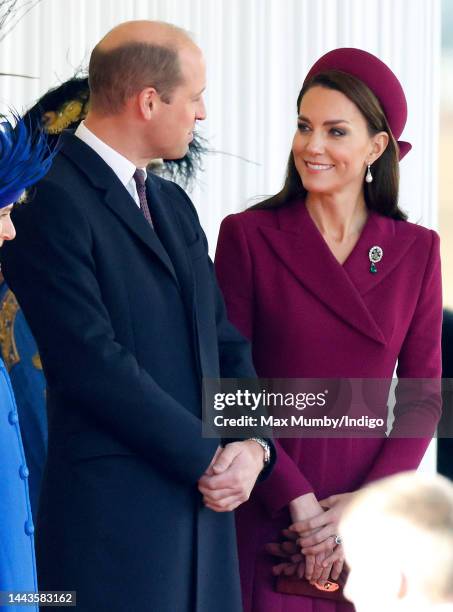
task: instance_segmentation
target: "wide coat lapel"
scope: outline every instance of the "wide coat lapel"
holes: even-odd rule
[[[197,302],[196,281],[194,266],[187,241],[191,238],[185,235],[183,225],[172,197],[181,197],[176,193],[171,197],[165,196],[164,191],[161,187],[161,183],[153,174],[148,173],[147,188],[147,195],[151,213],[158,234],[164,246],[172,261],[181,289],[181,295],[190,325],[196,351],[200,377],[212,371],[213,365],[218,362],[218,358],[213,359],[212,353],[208,348],[213,346],[213,338],[209,336],[205,326],[200,325],[200,321],[203,317],[202,303]],[[195,244],[200,246],[203,250],[204,246],[200,244],[204,239],[199,235]],[[216,347],[218,342],[214,338]]]
[[[173,203],[169,198],[165,198],[161,188],[161,182],[149,172],[146,184],[149,207],[157,233],[171,261],[182,291],[182,297],[191,321],[194,315],[194,281],[192,264],[179,219]]]
[[[363,298],[366,293],[384,279],[393,270],[410,246],[409,240],[401,246],[395,238],[394,221],[380,216],[375,213],[371,214],[354,249],[347,260],[343,265],[339,264],[312,220],[303,202],[299,202],[276,210],[277,227],[262,226],[260,229],[267,243],[293,276],[309,291],[337,316],[349,325],[368,337],[381,344],[386,344],[385,338]],[[368,252],[373,245],[380,245],[384,251],[384,257],[378,265],[378,274],[371,274]]]
[[[62,134],[61,145],[61,152],[82,171],[93,185],[104,192],[101,196],[102,200],[133,234],[141,240],[177,283],[177,279],[172,262],[156,234],[149,225],[139,208],[135,205],[126,189],[113,171],[95,151],[71,133],[70,132]]]
[[[373,212],[358,243],[342,267],[352,280],[360,295],[364,296],[371,290],[376,287],[401,264],[402,259],[406,256],[415,240],[415,236],[412,231],[408,236],[405,230],[407,226],[403,221],[396,221]],[[380,246],[383,251],[382,260],[376,264],[377,270],[375,274],[370,273],[369,250],[374,246]]]

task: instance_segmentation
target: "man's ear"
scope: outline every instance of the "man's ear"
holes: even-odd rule
[[[158,107],[160,100],[158,93],[156,89],[151,87],[147,87],[138,94],[137,99],[139,111],[143,118],[149,120],[153,118]]]

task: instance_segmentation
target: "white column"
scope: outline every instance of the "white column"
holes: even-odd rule
[[[255,196],[274,193],[280,188],[295,126],[295,101],[304,76],[312,63],[326,51],[339,46],[357,46],[376,54],[389,64],[402,81],[408,100],[409,116],[404,138],[413,143],[413,150],[402,163],[401,205],[409,211],[411,219],[435,227],[437,215],[437,173],[438,75],[440,44],[440,0],[316,0],[121,0],[43,0],[3,42],[0,49],[0,71],[28,74],[39,77],[35,82],[0,76],[0,102],[21,108],[31,103],[50,87],[68,78],[77,68],[86,67],[91,48],[107,30],[123,20],[145,18],[167,20],[190,30],[205,52],[208,64],[208,86],[206,97],[209,116],[202,128],[215,152],[206,158],[206,169],[192,195],[210,239],[211,249],[215,246],[219,222],[227,213],[245,208]]]

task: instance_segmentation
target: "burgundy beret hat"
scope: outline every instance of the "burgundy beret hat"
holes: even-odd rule
[[[398,143],[400,161],[412,147],[410,143],[398,140],[402,133],[407,119],[407,105],[403,88],[394,73],[377,57],[363,50],[354,48],[340,48],[331,51],[322,56],[312,67],[305,78],[304,84],[315,75],[328,70],[338,70],[349,74],[359,79],[373,92],[380,102],[393,135]]]

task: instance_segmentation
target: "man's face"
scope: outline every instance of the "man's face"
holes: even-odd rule
[[[205,88],[206,74],[204,59],[200,50],[195,47],[185,47],[180,52],[180,61],[184,82],[175,89],[171,96],[170,103],[160,103],[152,127],[153,148],[156,156],[165,159],[178,159],[184,157],[188,150],[189,144],[193,138],[193,133],[196,121],[205,119],[206,113],[202,94]]]

